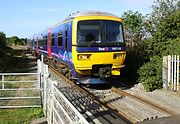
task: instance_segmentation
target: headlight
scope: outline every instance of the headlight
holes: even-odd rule
[[[114,53],[113,55],[113,59],[118,59],[124,56],[122,55],[124,54],[118,53]]]
[[[90,60],[91,58],[91,54],[80,54],[77,56],[78,60]]]

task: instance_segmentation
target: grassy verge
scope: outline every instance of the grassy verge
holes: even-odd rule
[[[43,117],[43,112],[41,108],[22,108],[18,109],[0,109],[0,124],[29,124],[32,120],[32,119],[36,118]]]
[[[20,108],[16,109],[0,109],[0,124],[29,124],[33,119],[38,118],[44,116],[42,108]],[[9,48],[7,50],[6,48],[5,54],[4,56],[0,56],[0,72],[12,72],[16,70],[16,69],[20,69],[27,68],[29,60],[23,57],[22,54],[22,50],[16,50]],[[35,96],[40,92],[26,91],[4,91],[0,92],[0,97],[4,97],[23,96]],[[22,104],[22,103],[26,105],[29,104],[36,104],[37,100],[32,99],[28,100],[22,100],[24,99],[20,100],[13,100],[7,101],[9,100],[0,101],[0,105],[18,105],[19,103]],[[32,87],[35,86],[31,83],[15,83],[17,84],[6,83],[5,87],[8,88],[23,88]],[[34,80],[32,76],[15,77],[11,76],[7,76],[6,79],[7,80]],[[0,87],[1,89],[1,85],[0,83]]]

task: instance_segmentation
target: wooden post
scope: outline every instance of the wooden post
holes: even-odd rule
[[[174,64],[174,91],[178,90],[177,89],[177,85],[176,78],[177,74],[176,76],[177,70],[177,64],[175,63],[177,63],[176,59],[176,55],[174,55],[174,62],[173,60]]]
[[[171,57],[172,56],[168,55],[168,88],[170,86],[171,80]]]
[[[164,56],[163,59],[162,73],[163,83],[163,88],[167,90],[168,84],[168,78],[167,74],[168,70],[167,71],[168,65],[168,56]]]
[[[174,72],[174,66],[173,59],[174,61],[174,56],[172,54],[171,59],[171,79],[172,89],[174,89],[174,74],[173,76]]]
[[[180,88],[179,83],[179,75],[180,77],[179,72],[180,66],[179,68],[180,64],[179,66],[180,61],[179,56],[178,54],[177,59],[177,90],[178,92]]]

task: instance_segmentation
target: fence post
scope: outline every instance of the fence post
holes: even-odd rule
[[[168,55],[168,88],[170,86],[171,78],[171,57],[172,56]]]
[[[178,54],[177,59],[177,90],[179,91],[180,86],[179,85],[179,72],[180,66],[179,68],[180,64],[179,66],[180,61],[179,56]]]
[[[47,87],[48,73],[48,65],[45,64],[44,67],[44,79],[43,77],[44,82],[44,86],[43,91],[44,95],[43,108],[45,115],[46,117],[47,113]]]
[[[178,90],[177,89],[177,85],[176,78],[177,74],[176,76],[177,71],[177,67],[176,64],[177,66],[176,62],[177,64],[176,55],[174,55],[174,91]]]
[[[2,89],[4,89],[4,75],[2,75]]]
[[[174,89],[174,74],[173,76],[174,72],[174,65],[173,60],[174,62],[174,56],[172,54],[171,59],[171,77],[172,89]]]
[[[38,83],[39,83],[38,87],[41,88],[41,64],[39,63],[41,63],[39,59],[37,60],[38,72]]]
[[[163,83],[163,88],[166,89],[167,89],[168,85],[168,79],[167,74],[168,62],[168,58],[169,57],[165,56],[163,58],[163,64],[162,69],[163,73],[162,71]]]

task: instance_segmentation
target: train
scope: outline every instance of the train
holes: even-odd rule
[[[83,84],[94,84],[105,83],[107,79],[114,77],[119,76],[122,68],[125,67],[124,63],[126,55],[125,45],[125,41],[124,37],[122,19],[115,15],[110,13],[97,11],[80,11],[82,12],[77,12],[70,15],[62,21],[51,27],[39,33],[33,35],[29,44],[32,52],[37,55],[43,55],[45,61],[51,64],[68,78],[76,81]]]

